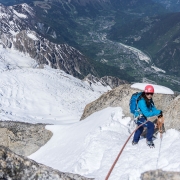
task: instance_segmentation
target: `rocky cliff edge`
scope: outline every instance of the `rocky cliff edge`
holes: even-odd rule
[[[86,105],[86,106],[82,115],[81,120],[85,119],[87,117],[93,113],[108,107],[122,107],[124,115],[132,117],[132,116],[129,111],[129,102],[131,97],[133,93],[138,92],[141,90],[132,88],[130,84],[125,84],[107,92],[102,95],[96,100]],[[153,100],[155,104],[158,109],[162,110],[165,118],[165,125],[166,129],[174,128],[175,129],[180,131],[180,112],[178,108],[179,108],[180,104],[180,95],[154,94],[153,99]]]

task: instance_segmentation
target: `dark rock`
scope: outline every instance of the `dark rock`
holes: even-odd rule
[[[44,165],[38,163],[25,157],[16,154],[7,148],[3,146],[0,146],[0,179],[3,180],[31,180],[29,179],[36,180],[87,180],[91,178],[86,178],[76,174],[66,173],[61,172],[53,169]]]

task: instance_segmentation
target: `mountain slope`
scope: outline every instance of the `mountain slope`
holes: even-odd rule
[[[161,48],[165,45],[163,41],[157,49],[156,46],[159,42],[157,37],[149,38],[150,36],[147,31],[156,25],[156,21],[166,16],[153,16],[167,11],[161,6],[151,1],[134,1],[130,0],[126,1],[76,1],[53,0],[49,1],[32,2],[31,7],[36,15],[35,18],[29,18],[30,29],[36,31],[40,37],[47,39],[51,42],[56,43],[63,43],[65,42],[80,50],[86,57],[81,55],[77,50],[70,54],[65,53],[68,58],[61,58],[62,54],[55,49],[48,48],[49,45],[56,47],[55,44],[47,43],[41,44],[51,53],[46,55],[42,52],[43,50],[39,46],[35,46],[37,42],[29,43],[30,40],[24,42],[28,45],[27,51],[32,50],[31,57],[39,58],[38,61],[43,64],[49,64],[55,68],[61,68],[68,73],[80,78],[82,78],[90,73],[96,76],[115,76],[130,82],[138,81],[155,82],[171,87],[175,90],[179,90],[180,81],[175,67],[180,65],[175,59],[176,63],[170,64],[169,61],[170,57],[167,55],[167,61],[163,61],[165,57],[164,52],[152,54],[147,48],[154,48],[156,52],[159,47]],[[20,4],[12,7],[19,13],[22,12]],[[146,48],[145,45],[152,43],[145,40],[156,41],[150,47]],[[19,49],[23,49],[19,42],[18,44]],[[168,26],[165,26],[164,30],[168,31]],[[171,50],[174,55],[174,46]],[[71,51],[72,47],[68,47],[69,51]],[[122,33],[124,39],[120,38]],[[40,46],[41,42],[39,39],[38,43]],[[132,38],[134,42],[129,42]],[[117,43],[118,39],[122,43]],[[164,39],[168,40],[169,36]],[[150,12],[146,10],[150,8]],[[23,41],[21,37],[19,41]],[[140,46],[136,45],[140,42]],[[20,32],[19,38],[22,35]],[[174,81],[171,83],[171,78]],[[37,47],[38,52],[35,51]],[[40,58],[38,55],[40,51]],[[70,63],[66,61],[69,59]],[[144,35],[144,38],[140,36]],[[7,40],[5,37],[5,43]],[[130,46],[132,46],[138,47],[136,48]]]
[[[174,74],[168,72],[166,76],[166,70],[163,65],[161,66],[155,62],[154,57],[148,51],[141,49],[143,53],[133,48],[125,46],[117,42],[119,30],[118,25],[121,27],[128,22],[136,21],[140,18],[148,19],[152,16],[165,13],[167,11],[157,4],[151,1],[112,1],[109,6],[110,10],[107,8],[102,9],[102,6],[93,7],[85,1],[86,4],[79,4],[74,1],[68,2],[66,3],[62,1],[49,1],[46,5],[50,8],[45,8],[44,3],[34,4],[34,8],[37,9],[39,20],[40,18],[45,25],[46,23],[56,32],[57,38],[53,39],[54,42],[61,42],[65,41],[77,48],[81,50],[81,52],[92,59],[91,63],[95,66],[99,75],[105,69],[100,67],[104,64],[109,65],[105,68],[116,66],[116,71],[113,75],[122,78],[122,76],[118,74],[118,68],[120,68],[121,74],[125,74],[126,80],[133,82],[136,81],[141,81],[162,83],[162,85],[166,85],[178,91],[180,82],[178,78],[174,77]],[[148,64],[142,61],[139,57],[137,52],[140,52],[145,59],[151,59],[150,63]],[[132,26],[127,31],[125,27],[124,32],[133,36]],[[126,43],[127,38],[123,41],[118,41],[133,47],[135,45]],[[138,29],[142,30],[143,23],[137,23]],[[147,22],[147,28],[152,27],[151,22]],[[92,16],[94,9],[96,9],[96,13]],[[176,82],[170,83],[170,82],[172,78]],[[114,38],[109,39],[112,35]],[[101,65],[97,63],[101,61]],[[136,36],[137,41],[139,36]],[[115,31],[111,30],[112,27]],[[109,33],[111,36],[107,36]],[[112,75],[110,72],[108,75]],[[112,68],[112,72],[114,72]]]
[[[9,48],[14,48],[22,52],[27,53],[33,58],[37,60],[39,65],[44,66],[42,65],[47,64],[54,68],[58,68],[63,70],[68,73],[76,77],[82,78],[86,76],[87,74],[91,73],[97,75],[96,71],[94,69],[90,64],[85,56],[84,56],[78,51],[76,49],[65,44],[58,45],[50,42],[46,39],[34,32],[35,26],[38,23],[34,21],[35,16],[35,12],[31,7],[26,4],[21,5],[6,7],[1,4],[1,17],[2,15],[1,24],[1,38],[0,42],[4,47]]]
[[[3,45],[8,48],[14,48],[22,52],[27,53],[33,58],[37,60],[38,63],[42,68],[44,64],[47,64],[54,68],[59,68],[72,75],[79,78],[83,78],[90,73],[91,74],[102,77],[105,76],[115,76],[130,81],[134,80],[123,70],[119,71],[119,68],[106,66],[99,62],[90,60],[77,50],[71,46],[65,44],[61,44],[53,43],[58,37],[58,33],[52,28],[46,24],[42,23],[40,19],[36,16],[38,11],[26,4],[19,4],[21,5],[10,6],[8,7],[1,5],[1,20],[2,31],[0,42]]]
[[[29,57],[29,56],[19,52],[17,50],[5,49],[0,46],[0,72],[1,76],[0,83],[0,110],[1,108],[0,118],[3,120],[12,120],[35,123],[52,123],[56,124],[69,121],[79,121],[81,115],[86,104],[94,100],[99,97],[102,93],[106,91],[110,88],[104,86],[100,84],[95,84],[91,86],[86,82],[80,80],[69,75],[62,71],[57,69],[53,69],[48,66],[45,66],[44,69],[39,69],[36,61]]]
[[[165,8],[158,4],[157,4],[150,0],[148,1],[140,0],[136,1],[132,0],[92,0],[79,1],[73,0],[74,1],[58,0],[51,0],[47,1],[33,2],[33,7],[37,12],[37,16],[44,24],[48,24],[51,28],[55,30],[57,37],[54,41],[61,42],[65,42],[77,48],[83,48],[79,43],[79,38],[82,38],[81,35],[87,35],[89,30],[91,29],[91,26],[84,24],[82,24],[80,20],[87,18],[87,21],[92,20],[95,22],[101,17],[104,17],[104,19],[114,20],[115,15],[117,17],[115,21],[119,21],[120,19],[124,19],[124,17],[120,18],[118,12],[124,12],[125,16],[136,18],[139,17],[143,17],[149,15],[153,15],[166,12]]]

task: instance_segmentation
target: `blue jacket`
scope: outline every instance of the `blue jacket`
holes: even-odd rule
[[[146,117],[150,117],[159,115],[161,112],[161,110],[156,109],[156,108],[151,98],[150,102],[151,100],[151,105],[149,109],[147,106],[144,98],[141,98],[138,102],[138,110],[135,114],[135,118],[136,117],[140,115],[144,115]]]

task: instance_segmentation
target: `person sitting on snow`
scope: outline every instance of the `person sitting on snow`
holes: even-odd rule
[[[154,144],[152,138],[153,138],[154,130],[154,124],[150,121],[147,122],[146,123],[148,117],[149,118],[153,116],[158,116],[158,117],[162,116],[162,111],[157,109],[156,108],[152,99],[154,92],[154,87],[151,85],[147,85],[142,93],[138,102],[137,103],[138,111],[136,111],[135,116],[136,120],[137,119],[136,123],[138,126],[145,122],[145,124],[138,129],[136,131],[134,135],[133,142],[132,140],[132,145],[133,145],[137,144],[144,129],[145,126],[147,129],[147,137],[146,135],[147,141],[147,145],[150,147],[154,147]]]

